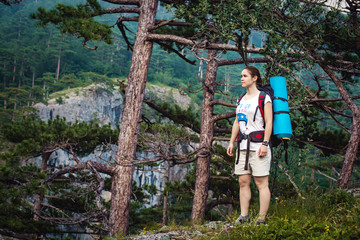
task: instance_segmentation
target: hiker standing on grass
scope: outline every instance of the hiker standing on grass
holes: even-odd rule
[[[238,142],[238,150],[236,154],[235,174],[239,175],[240,195],[240,203],[241,213],[234,224],[239,225],[249,221],[249,215],[248,215],[251,196],[250,184],[252,175],[259,192],[260,208],[258,217],[256,221],[257,225],[265,223],[265,218],[269,207],[271,195],[268,185],[271,157],[271,151],[269,146],[269,142],[272,130],[273,119],[272,102],[269,95],[265,95],[263,99],[264,100],[263,109],[259,109],[259,97],[261,92],[258,88],[263,83],[258,69],[252,66],[249,66],[244,68],[241,74],[241,86],[246,89],[246,94],[240,97],[236,110],[236,117],[232,129],[232,133],[227,152],[228,156],[233,156],[233,147],[239,133],[240,133],[240,145]]]

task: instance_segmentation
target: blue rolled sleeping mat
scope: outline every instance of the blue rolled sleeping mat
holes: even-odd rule
[[[274,91],[273,108],[274,113],[273,126],[273,134],[278,138],[284,140],[289,140],[292,136],[292,131],[290,117],[289,112],[288,97],[286,85],[286,79],[280,76],[270,77],[270,85]]]

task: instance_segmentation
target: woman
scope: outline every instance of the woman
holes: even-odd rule
[[[264,118],[258,109],[260,91],[258,88],[262,82],[260,74],[258,69],[251,66],[244,68],[241,74],[241,86],[246,89],[246,93],[239,102],[236,111],[236,118],[233,125],[231,139],[227,151],[228,156],[233,156],[233,146],[240,130],[241,141],[237,148],[241,149],[237,153],[235,168],[235,174],[239,175],[240,193],[240,202],[241,214],[234,224],[239,225],[250,220],[248,215],[251,196],[250,184],[252,175],[259,191],[260,209],[256,224],[260,224],[265,223],[265,218],[269,207],[271,194],[268,185],[268,179],[270,168],[271,154],[269,146],[269,142],[271,134],[273,121],[272,116],[272,104],[270,96],[266,95],[264,103]],[[257,142],[249,136],[260,136]]]

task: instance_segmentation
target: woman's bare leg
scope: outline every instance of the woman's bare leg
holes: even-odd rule
[[[259,191],[260,207],[259,215],[259,219],[265,219],[269,207],[271,195],[268,184],[268,176],[264,176],[262,177],[254,177],[255,183]]]
[[[246,216],[248,215],[250,202],[251,196],[251,191],[250,187],[251,179],[251,175],[247,175],[249,174],[245,175],[239,175],[240,194],[240,202],[241,214],[242,216]]]

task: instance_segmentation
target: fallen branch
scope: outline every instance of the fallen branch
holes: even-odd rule
[[[290,182],[291,182],[295,189],[299,197],[302,197],[302,195],[298,187],[294,181],[291,176],[286,169],[283,168],[281,164],[278,163],[279,168],[281,169],[288,178]]]
[[[337,182],[337,179],[334,178],[327,175],[323,173],[319,170],[316,171],[321,175],[326,177],[336,182]]]

